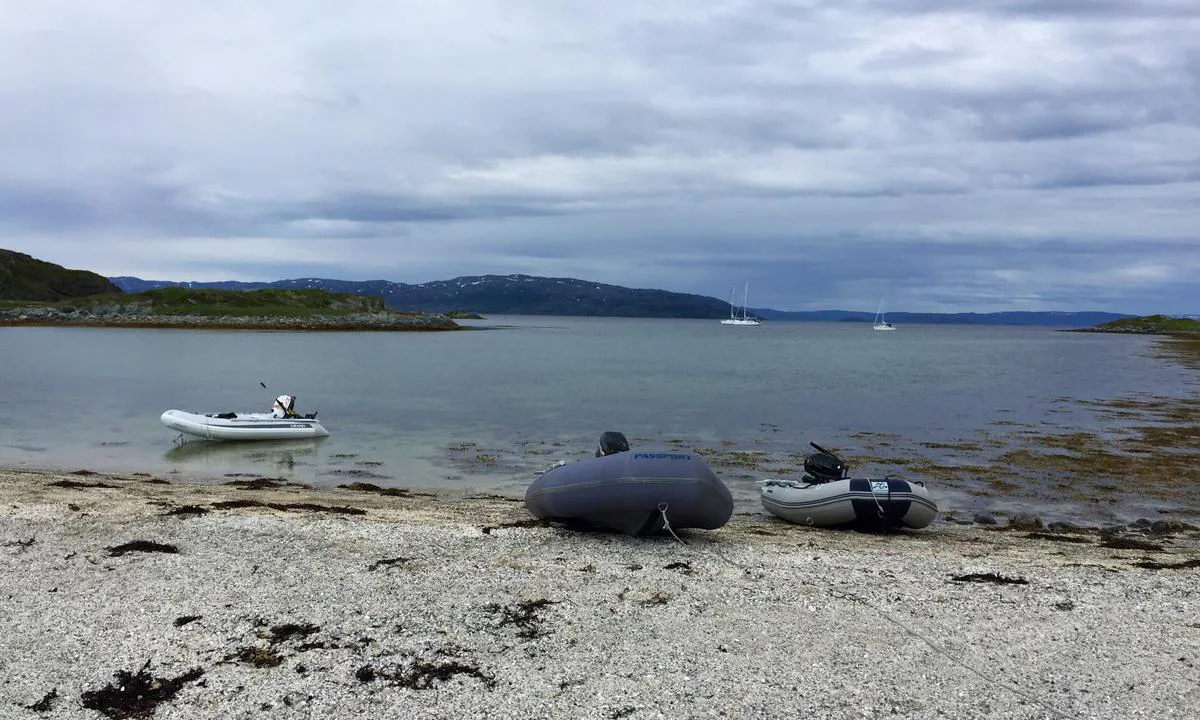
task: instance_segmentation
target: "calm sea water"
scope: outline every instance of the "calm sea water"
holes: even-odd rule
[[[863,433],[895,435],[895,447],[970,439],[1002,422],[1068,430],[1105,428],[1091,408],[1075,403],[1145,394],[1183,396],[1197,389],[1197,373],[1154,357],[1152,338],[1057,332],[1037,327],[906,326],[893,333],[875,332],[862,323],[772,323],[757,327],[728,327],[714,321],[520,317],[499,317],[470,323],[481,331],[450,333],[310,333],[0,327],[0,465],[139,472],[204,482],[224,480],[230,473],[250,473],[330,486],[357,480],[386,486],[442,487],[520,495],[536,471],[554,461],[590,455],[602,430],[621,430],[635,446],[764,451],[777,467],[808,451],[808,440],[840,448],[853,461],[855,453],[879,455]],[[332,436],[324,440],[263,444],[188,443],[179,447],[158,418],[168,407],[196,411],[266,411],[277,393],[295,394],[300,412],[317,411]],[[743,510],[757,510],[757,481],[769,472],[721,469]],[[1014,493],[1014,504],[1070,516],[1090,510]],[[929,484],[945,509],[976,504],[963,489]]]

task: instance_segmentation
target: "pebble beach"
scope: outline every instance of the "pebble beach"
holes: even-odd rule
[[[1200,530],[1183,522],[1147,523],[1107,530],[988,527],[938,522],[924,530],[879,534],[800,527],[760,513],[739,513],[722,529],[644,539],[567,529],[532,519],[519,500],[499,496],[309,488],[266,478],[242,478],[217,486],[168,481],[145,474],[0,470],[0,718],[353,718],[364,717],[463,718],[1195,718],[1200,713]]]

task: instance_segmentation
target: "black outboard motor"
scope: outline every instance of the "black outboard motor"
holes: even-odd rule
[[[831,452],[826,450],[815,443],[809,443],[819,451],[806,456],[804,462],[804,469],[810,480],[815,483],[824,483],[842,479],[846,476],[847,470],[846,463]]]
[[[623,433],[615,431],[607,431],[602,433],[595,456],[598,457],[629,451],[630,448],[627,440]]]

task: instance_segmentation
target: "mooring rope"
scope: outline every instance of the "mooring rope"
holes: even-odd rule
[[[839,593],[828,588],[832,597],[859,603],[873,610],[879,615],[898,627],[905,633],[921,642],[938,654],[941,655],[954,664],[977,676],[986,683],[1013,693],[1041,707],[1056,716],[1070,720],[1083,720],[1080,716],[1070,714],[1053,706],[1034,695],[1001,680],[997,680],[954,656],[947,650],[935,644],[922,635],[911,629],[884,610],[862,597],[848,593]]]
[[[680,538],[671,527],[667,513],[669,507],[667,503],[659,503],[658,509],[662,516],[664,527],[680,544],[694,551],[696,549]],[[711,552],[719,558],[742,571],[751,577],[758,578],[751,569],[734,561],[722,553],[719,549],[712,547]]]
[[[988,684],[1010,692],[1028,701],[1041,707],[1055,716],[1069,720],[1083,720],[1078,716],[1062,711],[1030,693],[1020,689],[1009,683],[996,679],[973,667],[902,623],[886,611],[862,597],[847,593],[840,593],[826,586],[828,593],[836,598],[858,603],[867,607],[897,627],[906,634],[916,639],[957,666],[976,676]],[[677,535],[671,526],[667,512],[669,508],[668,503],[659,503],[658,509],[662,516],[664,527],[677,542],[693,551],[696,549]],[[751,569],[730,559],[714,547],[709,549],[718,557],[756,579],[763,576],[752,573]]]

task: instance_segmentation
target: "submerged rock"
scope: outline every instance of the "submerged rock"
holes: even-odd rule
[[[1042,529],[1044,524],[1040,517],[1027,513],[1019,513],[1010,517],[1007,527],[1014,530],[1025,530],[1029,531]]]

